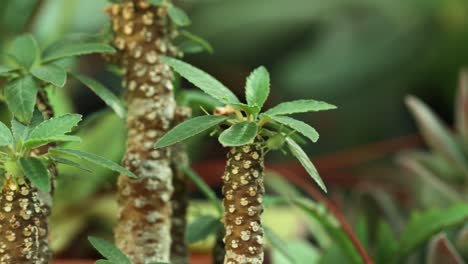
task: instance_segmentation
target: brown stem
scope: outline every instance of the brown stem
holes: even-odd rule
[[[223,202],[225,210],[224,221],[226,235],[224,240],[226,253],[224,263],[229,264],[242,264],[246,263],[257,264],[263,263],[264,256],[263,241],[263,231],[261,219],[261,215],[263,211],[262,198],[265,191],[263,182],[264,170],[264,154],[260,143],[254,143],[254,144],[231,148],[223,177],[223,190],[224,198]]]
[[[134,264],[140,264],[158,262],[169,262],[170,258],[171,238],[171,218],[172,212],[171,199],[173,191],[172,179],[173,175],[171,167],[172,159],[169,149],[153,150],[153,144],[169,130],[173,122],[176,108],[172,84],[173,76],[169,67],[161,62],[161,55],[168,56],[173,56],[177,54],[177,50],[172,44],[172,40],[176,33],[171,25],[165,8],[154,7],[142,0],[126,0],[121,4],[114,4],[109,7],[108,12],[112,19],[114,34],[114,45],[118,51],[111,59],[125,69],[124,84],[126,88],[128,111],[127,119],[128,135],[127,150],[122,164],[137,175],[139,179],[131,179],[124,175],[120,176],[118,182],[118,192],[119,214],[115,234],[116,245],[128,256]]]

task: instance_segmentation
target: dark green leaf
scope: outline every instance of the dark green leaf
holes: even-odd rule
[[[24,142],[24,146],[31,149],[38,148],[38,147],[46,145],[50,143],[54,143],[73,142],[81,142],[81,138],[76,136],[64,135],[56,135],[58,136],[53,136],[42,138],[34,139],[30,139],[30,138]]]
[[[203,92],[196,90],[198,91],[190,90],[183,90],[178,94],[177,101],[178,105],[189,106],[192,108],[198,107],[202,107],[208,110],[211,110],[218,106],[219,106],[223,105],[217,100]]]
[[[5,89],[5,99],[7,103],[10,110],[18,120],[24,123],[28,123],[32,117],[37,95],[38,89],[37,85],[32,76],[28,75],[8,84]]]
[[[199,217],[190,223],[187,229],[187,241],[191,244],[205,239],[211,234],[215,234],[222,225],[219,218],[212,216],[205,215]]]
[[[11,123],[11,127],[15,141],[17,142],[20,139],[24,140],[27,139],[27,138],[29,131],[28,127],[23,124],[15,119],[12,119]]]
[[[126,110],[122,103],[120,99],[107,88],[103,85],[98,82],[83,75],[77,74],[73,74],[74,77],[81,82],[95,93],[121,118],[125,118],[126,114]]]
[[[41,80],[59,87],[63,87],[65,85],[67,76],[65,70],[59,66],[52,64],[46,64],[48,65],[43,65],[35,67],[32,68],[31,73],[33,75],[37,78]]]
[[[30,180],[32,184],[40,190],[40,191],[48,193],[51,189],[49,172],[41,160],[33,157],[29,157],[25,158],[19,158],[19,162],[24,173],[26,177]]]
[[[20,65],[26,69],[30,69],[32,66],[38,62],[40,53],[38,45],[34,37],[30,34],[24,34],[14,39],[7,53],[13,56]]]
[[[53,118],[46,120],[38,125],[30,132],[28,140],[37,140],[55,137],[64,135],[71,132],[74,127],[81,121],[82,116],[77,114],[67,114],[62,116]]]
[[[149,3],[155,6],[162,6],[163,4],[163,0],[147,0],[148,2]]]
[[[278,250],[285,258],[289,260],[290,263],[296,263],[291,252],[288,251],[287,247],[287,243],[284,241],[269,228],[265,226],[264,227],[264,232],[265,236],[270,243],[274,249]]]
[[[203,132],[218,125],[228,119],[227,117],[221,116],[210,116],[202,116],[193,118],[186,121],[178,125],[168,132],[160,139],[155,143],[155,148],[160,148],[169,146],[178,143],[187,139]]]
[[[299,113],[322,111],[336,109],[337,107],[328,103],[314,100],[297,100],[294,101],[282,103],[272,108],[265,112],[265,114],[272,115],[285,115]]]
[[[308,138],[313,142],[315,142],[318,140],[319,136],[318,132],[312,127],[304,122],[295,119],[287,116],[270,116],[270,118],[278,122],[279,123],[287,126],[298,132],[304,136]]]
[[[205,40],[199,36],[196,35],[188,31],[184,30],[182,30],[181,33],[181,35],[185,37],[189,40],[191,41],[182,43],[193,43],[197,45],[199,47],[201,47],[201,50],[205,50],[210,53],[213,53],[213,47]]]
[[[393,253],[398,248],[398,243],[392,230],[390,226],[385,222],[381,221],[378,225],[377,229],[376,254],[375,258],[376,263],[384,263],[390,259]]]
[[[10,130],[4,123],[0,122],[0,146],[8,146],[13,144],[13,136]]]
[[[187,26],[191,24],[191,21],[187,14],[181,9],[172,5],[168,7],[168,14],[171,19],[176,25],[181,26]]]
[[[213,77],[199,69],[196,68],[182,61],[172,58],[167,57],[163,57],[162,59],[164,63],[168,64],[170,66],[183,77],[209,95],[222,102],[227,104],[240,103],[237,97],[230,90],[217,80]]]
[[[223,131],[219,137],[219,141],[223,146],[227,147],[240,146],[248,144],[253,143],[254,140],[257,134],[258,128],[257,124],[254,122],[242,122],[234,125]]]
[[[269,95],[270,91],[270,77],[268,72],[265,67],[261,66],[252,72],[247,79],[246,84],[246,98],[248,105],[253,106],[257,106],[261,109],[266,101]]]
[[[52,148],[48,151],[53,155],[65,155],[74,157],[94,164],[128,176],[132,178],[137,178],[137,176],[132,172],[111,161],[99,156],[90,153],[77,150],[70,149],[56,148]]]
[[[131,263],[127,256],[123,253],[115,246],[111,243],[107,241],[94,237],[89,236],[88,239],[89,241],[93,246],[99,253],[110,261],[116,264],[131,264]]]
[[[91,173],[92,171],[92,170],[86,167],[81,164],[67,159],[62,157],[53,157],[53,159],[55,162],[67,165],[78,168],[80,169]]]
[[[100,43],[67,43],[59,46],[54,49],[48,49],[44,52],[43,57],[43,63],[45,63],[62,58],[75,56],[91,54],[96,53],[112,53],[116,51],[110,46],[106,44]]]
[[[327,189],[323,181],[317,171],[315,167],[312,163],[309,158],[299,145],[293,140],[289,137],[288,138],[287,136],[286,141],[292,154],[296,157],[309,174],[324,192],[327,192]]]
[[[260,107],[253,105],[255,106],[246,105],[248,104],[238,103],[232,103],[231,105],[236,108],[241,109],[250,114],[255,115],[259,113],[260,111]]]

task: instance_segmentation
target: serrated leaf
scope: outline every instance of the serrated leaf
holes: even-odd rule
[[[38,125],[30,132],[28,141],[31,140],[37,140],[51,138],[64,135],[71,132],[74,127],[81,121],[82,116],[77,114],[68,114],[58,117],[54,117],[50,119],[46,120]]]
[[[337,107],[331,104],[325,102],[308,99],[309,100],[298,100],[289,102],[285,102],[278,105],[266,111],[265,114],[270,115],[286,115],[298,113],[314,112],[321,111],[336,109]]]
[[[270,91],[270,77],[268,72],[266,68],[262,66],[256,69],[249,75],[247,79],[245,88],[246,92],[246,98],[248,105],[253,106],[257,106],[261,109],[266,101],[269,95]]]
[[[18,120],[24,123],[29,123],[30,120],[33,114],[38,89],[37,85],[32,76],[27,75],[8,84],[5,89],[5,99],[9,109]]]
[[[289,262],[290,263],[296,263],[292,253],[288,251],[287,247],[287,243],[284,241],[269,228],[265,225],[263,228],[266,239],[268,240],[274,249],[278,250]]]
[[[4,123],[0,122],[0,146],[7,146],[12,145],[14,140],[13,137],[13,136],[10,130]]]
[[[81,142],[81,138],[77,136],[63,135],[56,135],[58,136],[54,136],[36,139],[29,139],[24,142],[24,146],[31,149],[37,148],[41,146],[47,145],[47,144],[55,142],[55,143],[72,142]]]
[[[312,127],[304,122],[295,119],[287,116],[270,116],[270,118],[279,123],[287,126],[298,132],[304,136],[308,138],[313,142],[315,142],[318,140],[319,136],[318,132]]]
[[[54,155],[65,155],[80,159],[94,164],[128,176],[132,178],[137,178],[137,176],[132,172],[111,161],[99,156],[86,152],[78,150],[58,148],[51,148],[48,152]]]
[[[227,104],[240,103],[239,99],[230,90],[217,80],[213,77],[203,71],[188,64],[182,61],[172,58],[167,57],[163,57],[162,59],[164,63],[168,64],[170,66],[183,77],[200,89],[209,95],[218,100],[222,102]]]
[[[448,160],[454,165],[459,167],[462,171],[468,172],[468,167],[466,166],[464,156],[459,146],[454,138],[447,128],[443,124],[441,120],[421,101],[417,97],[407,96],[406,102],[413,115],[424,138],[426,143],[435,151]]]
[[[191,24],[191,21],[187,14],[186,15],[185,11],[175,6],[171,5],[168,9],[168,14],[172,21],[178,26],[187,26]]]
[[[70,166],[75,167],[80,169],[91,173],[93,171],[79,163],[72,161],[62,157],[53,157],[53,159],[55,162]]]
[[[107,88],[103,85],[95,80],[89,78],[83,75],[77,74],[73,74],[74,77],[82,83],[89,88],[97,95],[121,118],[126,118],[126,110],[122,103],[120,99]]]
[[[19,160],[20,165],[26,177],[30,180],[32,184],[40,190],[40,191],[48,193],[51,189],[49,172],[46,167],[42,162],[42,161],[38,159],[33,157],[29,157],[25,158],[21,157]]]
[[[54,49],[45,49],[43,56],[43,63],[51,62],[52,61],[63,58],[76,56],[85,55],[96,53],[112,53],[116,50],[110,46],[106,44],[100,43],[73,43],[69,42],[69,43],[55,47]]]
[[[291,152],[299,161],[308,173],[314,180],[324,192],[327,192],[327,189],[323,181],[320,176],[315,167],[312,163],[309,158],[299,145],[292,139],[288,137],[287,136],[286,141]]]
[[[458,253],[456,249],[444,233],[440,233],[431,240],[427,254],[427,264],[438,264],[442,263],[447,264],[463,264],[465,263],[461,257]]]
[[[163,4],[163,0],[147,0],[147,2],[155,6],[162,6]]]
[[[227,147],[240,146],[248,144],[253,143],[254,140],[257,134],[258,128],[257,124],[254,122],[242,122],[234,125],[223,131],[219,137],[219,141],[223,146]]]
[[[204,215],[199,217],[193,221],[188,225],[187,232],[187,241],[191,244],[205,239],[211,234],[216,233],[221,226],[219,217]]]
[[[20,65],[26,69],[30,69],[34,64],[38,62],[40,53],[38,45],[34,37],[30,34],[24,34],[14,39],[10,47],[7,52],[9,55],[13,56]]]
[[[221,116],[215,116],[209,115],[207,116],[202,116],[193,118],[186,121],[178,125],[168,132],[160,139],[156,143],[154,147],[159,148],[166,147],[183,141],[187,139],[203,132],[214,127],[227,120],[227,117]]]
[[[66,81],[67,75],[65,70],[59,66],[52,64],[45,64],[47,65],[42,65],[35,67],[34,66],[31,70],[31,74],[37,78],[41,80],[51,84],[59,87],[63,87],[65,85]]]
[[[415,249],[425,243],[432,236],[446,229],[456,227],[464,224],[468,219],[468,205],[462,203],[454,205],[446,209],[432,209],[419,214],[413,214],[408,224],[401,233],[399,246],[395,251],[391,263],[401,263],[402,258],[408,255]]]
[[[131,263],[127,256],[111,243],[102,239],[90,236],[88,239],[89,241],[93,246],[99,253],[110,261],[117,264],[131,264]]]
[[[189,40],[189,42],[184,42],[180,45],[183,50],[183,43],[193,43],[197,45],[199,47],[201,47],[201,51],[206,50],[209,54],[213,53],[213,48],[210,43],[205,40],[199,36],[196,35],[188,31],[184,30],[182,30],[180,34]]]

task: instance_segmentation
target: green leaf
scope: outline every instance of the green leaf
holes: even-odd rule
[[[115,246],[111,243],[107,241],[94,237],[91,236],[87,238],[89,241],[93,246],[99,253],[110,261],[117,264],[131,264],[131,263],[127,256],[123,253]]]
[[[291,252],[288,251],[287,247],[287,243],[284,241],[268,227],[265,226],[263,227],[265,236],[270,243],[274,249],[278,250],[290,263],[296,263]]]
[[[294,101],[282,103],[272,108],[265,112],[265,114],[270,115],[285,115],[299,113],[312,112],[330,110],[338,108],[333,105],[329,104],[325,102],[313,100],[297,100]]]
[[[95,93],[121,118],[126,118],[126,110],[122,103],[120,99],[107,88],[103,85],[98,82],[83,75],[77,74],[73,74],[74,77],[81,82]]]
[[[10,130],[4,123],[0,122],[0,146],[8,146],[13,144],[13,136]]]
[[[168,14],[171,19],[176,25],[181,26],[187,26],[191,24],[191,21],[187,14],[181,9],[172,5],[168,7]]]
[[[49,172],[41,160],[33,157],[24,158],[23,157],[18,160],[26,177],[30,180],[32,184],[40,190],[40,191],[48,193],[51,189]]]
[[[183,172],[197,187],[213,204],[217,210],[220,215],[222,214],[223,210],[223,209],[220,202],[215,193],[203,180],[191,167],[183,165],[180,165],[176,167]]]
[[[30,69],[33,65],[39,61],[39,55],[40,53],[38,45],[34,37],[30,34],[24,34],[14,39],[10,47],[7,52],[8,54],[12,55],[19,64],[26,69]]]
[[[402,258],[410,254],[413,250],[427,242],[432,236],[444,230],[463,225],[468,219],[468,205],[463,203],[454,205],[446,209],[432,209],[419,214],[413,214],[408,225],[404,229],[401,233],[399,246],[395,251],[391,263],[401,263]]]
[[[48,151],[53,155],[65,155],[74,157],[94,164],[111,170],[119,173],[124,174],[132,178],[137,178],[137,176],[132,172],[111,161],[99,156],[90,153],[77,150],[70,149],[56,148],[52,148]]]
[[[318,132],[312,127],[304,122],[295,119],[287,116],[270,116],[270,118],[278,122],[279,123],[287,126],[298,132],[308,138],[313,142],[315,142],[318,140],[319,136]]]
[[[299,161],[309,174],[324,192],[328,192],[325,185],[323,181],[319,175],[315,167],[312,163],[309,158],[299,145],[292,139],[288,137],[287,136],[286,141],[291,152]]]
[[[196,90],[183,90],[178,94],[177,99],[177,104],[179,105],[188,106],[192,108],[201,107],[202,107],[208,110],[211,110],[218,106],[219,106],[223,105],[217,100],[203,92]]]
[[[59,66],[52,64],[48,64],[32,68],[31,73],[33,75],[37,78],[41,80],[59,87],[63,87],[65,85],[67,76],[65,70]]]
[[[236,108],[237,108],[241,109],[250,114],[255,115],[259,113],[260,111],[260,107],[258,106],[251,106],[246,104],[240,103],[232,103],[231,105]]]
[[[147,0],[147,2],[155,6],[162,6],[163,4],[163,0]]]
[[[38,148],[38,147],[46,145],[50,143],[57,142],[55,143],[64,142],[81,142],[81,138],[77,136],[63,135],[55,135],[57,136],[52,136],[43,138],[35,139],[30,139],[30,138],[24,142],[24,146],[31,149]]]
[[[375,253],[375,259],[376,263],[384,263],[390,259],[397,248],[398,247],[398,243],[392,230],[390,226],[386,222],[380,221],[377,228],[377,233]]]
[[[219,141],[224,147],[240,146],[248,144],[253,143],[254,140],[257,134],[258,128],[257,124],[254,122],[242,122],[234,125],[223,131],[219,137]]]
[[[239,99],[230,90],[217,80],[213,77],[199,69],[192,66],[182,61],[172,58],[167,57],[163,57],[162,59],[164,63],[168,64],[170,66],[183,77],[209,95],[222,102],[227,104],[240,103]]]
[[[253,71],[248,77],[246,83],[246,98],[248,105],[253,106],[257,106],[261,109],[266,101],[269,95],[270,91],[270,77],[268,72],[265,67],[261,66]]]
[[[190,223],[187,229],[187,240],[190,244],[206,239],[209,235],[217,232],[221,226],[220,219],[217,217],[204,215],[199,217]]]
[[[157,141],[154,147],[159,148],[166,147],[178,143],[187,139],[203,132],[227,120],[227,117],[221,116],[215,116],[210,115],[206,116],[202,116],[193,118],[186,121],[178,125],[168,132],[161,138]]]
[[[8,106],[10,110],[18,120],[24,123],[29,123],[30,120],[33,114],[38,88],[36,83],[31,75],[27,75],[8,84],[5,89],[5,99]]]
[[[11,72],[17,69],[17,68],[7,65],[0,65],[0,76],[7,75]]]
[[[30,132],[28,141],[31,140],[37,140],[50,138],[64,135],[71,132],[74,127],[81,121],[82,116],[77,114],[68,114],[58,117],[54,117],[50,119],[46,120],[38,125]]]
[[[108,260],[98,260],[94,263],[97,264],[117,264],[113,262]]]
[[[90,54],[97,53],[112,53],[116,50],[110,46],[106,44],[100,43],[73,43],[69,42],[58,46],[53,49],[46,49],[43,55],[43,63],[45,63],[66,57],[70,57]]]
[[[53,160],[58,163],[65,164],[63,165],[68,165],[91,173],[92,171],[92,170],[84,166],[83,165],[73,161],[67,159],[62,157],[53,157]]]
[[[184,42],[180,45],[183,50],[183,44],[186,43],[192,43],[201,48],[201,50],[205,50],[209,53],[212,54],[214,50],[210,43],[209,43],[205,40],[199,36],[196,35],[188,31],[184,30],[181,31],[180,34],[190,41],[186,42]],[[184,52],[188,52],[186,51],[184,50]]]

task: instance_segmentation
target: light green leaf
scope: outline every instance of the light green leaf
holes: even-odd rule
[[[219,137],[219,141],[224,147],[240,146],[248,144],[253,143],[254,140],[257,134],[258,128],[257,124],[254,122],[242,122],[234,125],[223,131]]]
[[[103,85],[98,82],[83,75],[77,74],[73,74],[74,77],[81,82],[95,93],[121,118],[126,118],[126,110],[122,103],[120,99],[107,88]]]
[[[299,161],[309,174],[324,192],[327,192],[327,189],[323,181],[320,176],[315,167],[312,163],[309,158],[299,145],[292,139],[288,137],[287,136],[286,141],[291,152]]]
[[[209,235],[217,232],[221,226],[220,218],[208,215],[204,215],[199,217],[190,223],[187,229],[187,240],[190,244],[206,239]]]
[[[168,14],[171,19],[176,25],[181,26],[187,26],[191,24],[191,21],[187,14],[181,9],[175,6],[171,5],[168,9]]]
[[[21,157],[19,160],[20,165],[26,177],[30,180],[32,184],[40,190],[40,191],[48,193],[51,189],[49,172],[46,167],[42,162],[42,161],[38,159],[33,157],[29,157],[25,158]]]
[[[289,260],[290,263],[296,263],[291,252],[289,252],[287,247],[287,243],[284,241],[269,228],[265,226],[264,227],[264,232],[265,236],[270,243],[274,249],[278,250],[285,258]]]
[[[65,85],[67,76],[65,70],[59,66],[52,64],[46,64],[48,65],[43,65],[35,67],[32,68],[31,73],[33,75],[37,78],[41,80],[59,87],[63,87]]]
[[[183,44],[186,43],[192,43],[201,48],[201,50],[206,50],[209,54],[213,53],[213,48],[210,43],[209,43],[205,40],[199,36],[196,35],[188,31],[184,30],[183,30],[180,32],[182,36],[183,36],[188,40],[190,40],[188,42],[184,42],[180,45],[183,50]],[[185,49],[184,52],[187,52]]]
[[[29,123],[30,120],[33,114],[38,88],[36,83],[31,75],[27,75],[8,84],[5,89],[5,99],[8,106],[10,110],[18,120],[24,123]]]
[[[265,67],[261,66],[253,71],[248,77],[246,83],[246,98],[248,105],[253,106],[257,106],[261,109],[266,101],[269,95],[270,91],[270,77],[268,72]]]
[[[59,45],[53,49],[46,49],[43,55],[43,63],[45,63],[66,57],[70,57],[90,54],[97,53],[112,53],[116,50],[110,46],[106,44],[100,43],[72,43],[70,42],[63,45]]]
[[[92,170],[86,167],[81,164],[70,160],[62,157],[53,157],[53,159],[55,162],[70,166],[75,167],[80,169],[91,173],[92,171]]]
[[[166,147],[178,143],[187,139],[203,132],[227,120],[227,117],[221,116],[215,116],[210,115],[206,116],[202,116],[193,118],[186,121],[178,125],[168,132],[160,139],[156,143],[154,147],[159,148]]]
[[[117,264],[131,264],[131,263],[127,256],[111,243],[107,241],[94,237],[91,236],[87,238],[89,241],[93,246],[99,253],[110,261]]]
[[[52,136],[43,138],[33,139],[30,138],[24,142],[24,146],[31,149],[37,148],[41,146],[46,145],[53,142],[59,143],[60,142],[81,142],[81,138],[77,136],[63,135],[55,135],[57,136]]]
[[[48,151],[53,155],[65,155],[77,158],[94,164],[128,176],[132,178],[137,178],[137,176],[132,172],[111,161],[99,156],[90,153],[77,150],[70,149],[56,148],[52,148]]]
[[[46,120],[38,125],[30,132],[28,140],[34,140],[50,138],[64,135],[71,132],[74,127],[81,121],[82,116],[77,114],[67,114],[62,116],[53,118]]]
[[[250,114],[254,115],[259,113],[260,112],[260,108],[259,106],[253,105],[253,106],[242,103],[232,103],[231,105],[236,108],[237,108],[241,109]]]
[[[40,53],[38,45],[34,37],[30,34],[24,34],[14,39],[10,47],[7,52],[8,54],[12,55],[19,64],[24,68],[29,70],[32,66],[38,62]]]
[[[17,68],[7,65],[0,65],[0,76],[7,75],[11,72],[17,69]]]
[[[230,90],[217,80],[213,77],[199,69],[192,66],[182,61],[172,58],[167,57],[163,57],[162,59],[164,63],[168,64],[170,66],[183,77],[209,95],[222,102],[227,104],[240,103],[237,97]]]
[[[147,2],[155,6],[162,6],[163,4],[163,0],[147,0]]]
[[[329,110],[336,109],[337,107],[333,105],[320,101],[312,100],[299,100],[288,102],[282,103],[272,108],[265,112],[265,114],[270,115],[285,115],[298,113],[313,112]]]
[[[4,123],[0,122],[0,146],[8,146],[13,144],[13,136],[10,130]]]
[[[313,142],[315,142],[318,140],[319,136],[318,132],[312,127],[304,122],[295,119],[287,116],[270,116],[270,118],[278,122],[279,123],[287,126],[298,132],[308,138]]]

